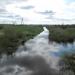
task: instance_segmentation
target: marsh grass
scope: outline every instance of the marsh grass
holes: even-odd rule
[[[65,43],[69,43],[67,42],[72,43],[75,39],[75,26],[70,26],[72,27],[68,26],[55,26],[57,27],[53,26],[55,27],[50,28],[52,27],[49,27],[50,33],[49,38],[50,40],[55,41],[59,43],[61,42]]]

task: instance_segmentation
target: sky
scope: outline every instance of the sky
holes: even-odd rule
[[[16,23],[18,24],[22,22],[22,20],[24,24],[74,24],[75,22],[75,16],[74,18],[75,14],[75,0],[0,0],[0,23]]]

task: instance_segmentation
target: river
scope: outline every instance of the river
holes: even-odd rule
[[[4,55],[3,56],[0,60],[0,75],[59,75],[59,69],[60,69],[58,64],[60,60],[60,56],[65,52],[71,52],[75,50],[75,42],[71,43],[73,44],[67,43],[66,45],[62,43],[50,42],[48,38],[49,34],[49,30],[45,27],[43,27],[44,31],[43,31],[32,39],[28,40],[24,45],[19,46],[18,50],[15,52],[14,56],[12,56],[6,57],[8,56]]]

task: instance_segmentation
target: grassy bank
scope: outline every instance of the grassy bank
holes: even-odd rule
[[[0,54],[4,54],[4,53],[8,55],[12,55],[17,49],[20,44],[25,44],[23,43],[30,39],[37,35],[38,34],[42,31],[42,27],[38,26],[34,27],[36,26],[16,26],[12,25],[14,26],[7,25],[3,25],[5,26],[0,26],[1,27],[0,30]]]
[[[10,29],[14,29],[11,31],[15,30],[15,32],[22,33],[25,37],[26,42],[28,39],[32,38],[38,34],[42,31],[43,31],[42,26],[30,26],[18,25],[11,25],[13,26],[8,25],[4,25],[2,28],[1,30],[0,28],[0,33],[3,33],[4,30],[8,29],[12,30]]]

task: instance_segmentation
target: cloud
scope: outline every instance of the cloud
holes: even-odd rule
[[[9,14],[10,13],[15,15],[19,15],[21,17],[25,19],[28,19],[26,20],[28,21],[24,20],[24,23],[29,24],[27,23],[37,24],[41,24],[39,23],[44,24],[42,23],[47,24],[49,24],[54,23],[52,22],[56,20],[54,19],[58,19],[56,21],[55,23],[60,24],[58,23],[62,24],[63,22],[64,21],[64,23],[74,23],[75,22],[74,18],[75,14],[75,9],[74,11],[75,7],[75,2],[73,1],[69,2],[68,0],[68,2],[65,0],[66,1],[62,0],[12,0],[14,1],[10,0],[5,1],[7,0],[2,0],[4,1],[0,1],[1,6],[2,6],[5,8],[1,10],[4,11],[2,10],[6,10],[8,13]],[[65,19],[69,19],[71,21],[66,21]],[[63,18],[64,20],[62,20]],[[61,20],[58,20],[59,19]]]
[[[0,13],[6,12],[7,11],[3,8],[0,8]]]
[[[50,10],[51,11],[46,10],[45,11],[37,12],[36,13],[43,15],[45,15],[47,20],[48,17],[48,19],[52,19],[55,13],[56,12],[54,12]]]
[[[39,12],[38,13],[46,15],[47,14],[54,14],[54,12],[50,10],[51,11],[46,10],[45,11]]]
[[[31,6],[27,6],[23,7],[23,6],[19,8],[24,9],[33,9],[35,7]]]

